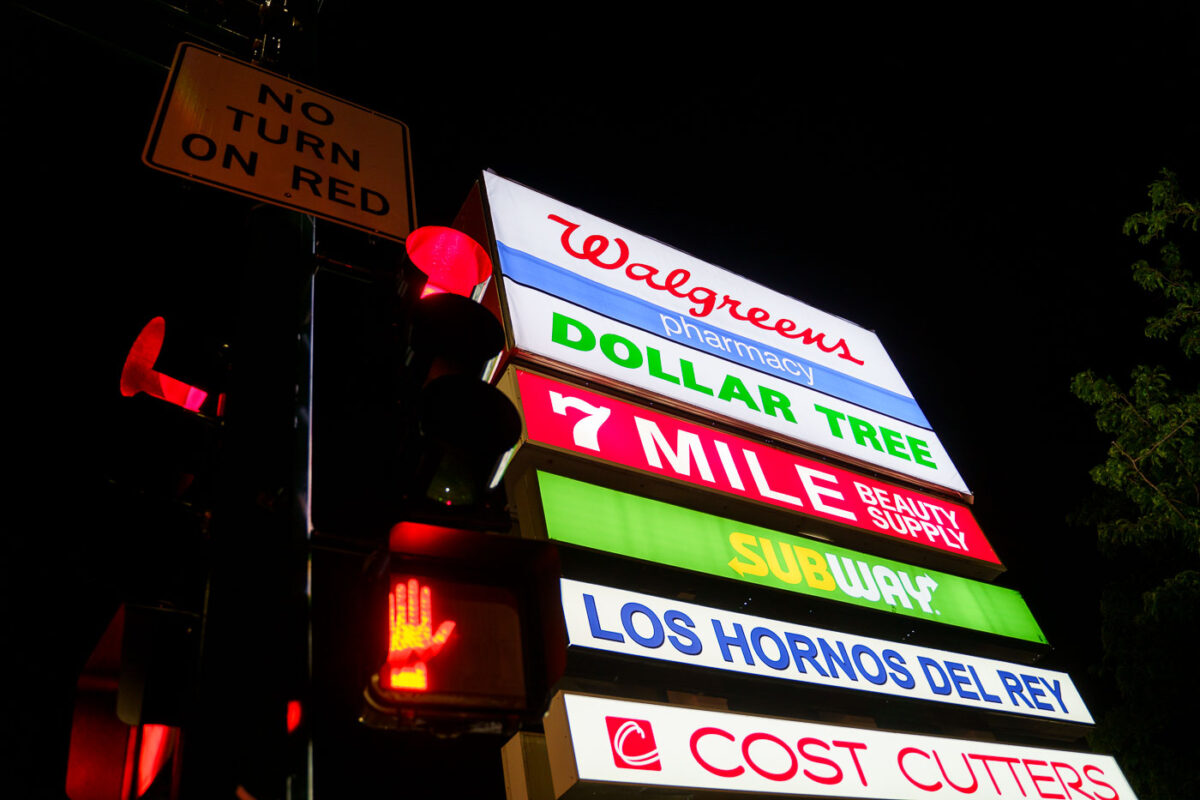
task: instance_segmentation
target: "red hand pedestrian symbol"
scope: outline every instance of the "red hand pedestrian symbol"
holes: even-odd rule
[[[435,633],[432,629],[432,606],[431,589],[427,586],[420,588],[416,578],[395,584],[389,596],[389,643],[387,663],[383,671],[385,688],[412,691],[425,691],[428,687],[428,673],[426,662],[438,654],[454,630],[456,622],[449,620],[442,622]]]

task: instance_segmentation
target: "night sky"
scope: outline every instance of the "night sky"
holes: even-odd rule
[[[1106,568],[1095,553],[1094,531],[1066,523],[1089,495],[1088,469],[1102,458],[1106,443],[1067,386],[1086,367],[1124,379],[1134,363],[1170,358],[1141,337],[1142,322],[1156,307],[1130,280],[1129,264],[1142,254],[1119,230],[1125,216],[1148,206],[1144,189],[1163,166],[1177,171],[1191,197],[1200,190],[1200,11],[1185,2],[1086,8],[1077,14],[1003,5],[950,12],[797,9],[794,19],[757,9],[681,14],[611,7],[479,18],[455,7],[388,12],[327,0],[317,26],[316,65],[297,79],[403,121],[410,127],[418,221],[447,225],[484,168],[876,331],[974,494],[976,517],[1009,570],[997,583],[1020,590],[1055,648],[1041,665],[1068,671],[1090,701],[1087,666],[1099,656],[1099,594]],[[197,232],[169,209],[183,207],[171,180],[139,162],[174,46],[162,8],[135,2],[136,24],[70,8],[46,14],[20,6],[4,11],[8,219],[9,347],[23,376],[10,381],[11,422],[34,433],[35,445],[13,441],[19,480],[8,518],[16,555],[5,559],[7,604],[16,609],[27,678],[52,701],[38,718],[64,750],[72,682],[121,587],[101,541],[121,532],[90,526],[86,498],[106,462],[106,417],[116,400],[119,363],[156,288],[220,294],[219,229]],[[172,265],[170,235],[191,230],[196,248],[213,247],[212,273]]]
[[[1048,659],[1086,685],[1085,665],[1097,654],[1100,569],[1092,531],[1065,522],[1090,494],[1087,470],[1102,459],[1106,444],[1086,407],[1069,394],[1070,377],[1086,368],[1125,379],[1134,362],[1169,358],[1141,337],[1142,320],[1156,308],[1130,280],[1129,264],[1143,255],[1119,230],[1126,215],[1149,206],[1144,190],[1162,166],[1178,171],[1186,186],[1197,167],[1200,26],[1195,9],[1181,3],[1075,14],[1001,6],[948,15],[906,9],[863,14],[802,11],[795,22],[756,14],[682,19],[664,14],[553,14],[543,23],[497,18],[490,36],[459,35],[453,22],[435,14],[370,27],[346,8],[329,7],[323,64],[332,91],[407,121],[412,131],[418,214],[426,225],[450,221],[474,172],[483,167],[877,332],[974,494],[976,516],[1010,570],[998,582],[1022,591],[1057,650]]]

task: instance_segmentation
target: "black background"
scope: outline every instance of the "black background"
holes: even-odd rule
[[[1119,232],[1124,216],[1148,206],[1144,189],[1162,166],[1175,169],[1194,197],[1199,179],[1198,20],[1194,3],[1149,3],[1073,12],[1000,4],[938,13],[907,8],[773,11],[734,7],[670,14],[638,8],[479,14],[461,7],[392,10],[328,0],[318,16],[313,59],[297,79],[405,122],[411,129],[418,222],[448,225],[483,167],[876,331],[974,494],[976,517],[1009,570],[997,583],[1021,590],[1055,648],[1041,665],[1069,671],[1096,712],[1088,666],[1098,658],[1098,596],[1108,570],[1095,553],[1094,532],[1065,521],[1089,496],[1088,468],[1102,459],[1106,443],[1067,386],[1072,375],[1088,367],[1123,378],[1135,362],[1169,360],[1169,352],[1140,338],[1142,322],[1155,308],[1128,277],[1139,250]],[[139,160],[175,45],[187,36],[170,5],[130,2],[113,8],[8,5],[4,13],[4,173],[10,488],[4,586],[4,637],[21,678],[8,748],[47,797],[60,792],[75,675],[137,568],[139,556],[110,519],[93,519],[89,502],[112,460],[120,361],[141,324],[170,305],[211,308],[214,338],[232,328],[227,287],[248,267],[229,251],[242,201],[156,173]]]

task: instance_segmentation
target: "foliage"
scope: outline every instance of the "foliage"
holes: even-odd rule
[[[1197,307],[1200,299],[1200,285],[1183,266],[1179,247],[1167,239],[1160,247],[1161,266],[1155,267],[1141,259],[1133,265],[1134,280],[1146,290],[1162,293],[1173,304],[1164,316],[1149,319],[1145,332],[1148,337],[1168,339],[1176,330],[1180,330],[1180,344],[1185,356],[1194,358],[1200,350],[1200,312]],[[1200,210],[1196,204],[1183,199],[1176,176],[1164,168],[1159,179],[1151,184],[1149,194],[1152,204],[1152,210],[1131,215],[1124,223],[1123,230],[1126,235],[1136,235],[1140,244],[1147,245],[1164,238],[1172,225],[1179,225],[1182,231],[1197,232],[1200,228]]]
[[[1137,365],[1127,388],[1089,371],[1076,375],[1071,384],[1074,395],[1095,408],[1097,428],[1112,437],[1105,460],[1089,472],[1105,494],[1089,515],[1096,522],[1099,544],[1112,561],[1117,578],[1106,587],[1102,606],[1104,657],[1099,673],[1114,684],[1120,699],[1100,720],[1092,744],[1115,754],[1142,798],[1200,796],[1200,780],[1187,747],[1195,741],[1190,729],[1200,708],[1193,661],[1180,652],[1193,645],[1200,608],[1200,397],[1194,360],[1200,353],[1200,284],[1186,267],[1178,240],[1200,230],[1200,207],[1185,199],[1176,176],[1165,169],[1149,188],[1150,210],[1129,216],[1123,230],[1147,247],[1157,245],[1157,264],[1143,259],[1132,266],[1134,282],[1166,303],[1164,312],[1147,320],[1145,336],[1177,344],[1182,357],[1175,379],[1166,367]]]
[[[1176,336],[1192,386],[1178,387],[1163,366],[1139,366],[1134,369],[1128,390],[1087,370],[1072,380],[1072,391],[1083,401],[1096,407],[1097,428],[1113,436],[1106,460],[1090,472],[1095,483],[1112,490],[1125,500],[1125,514],[1099,523],[1100,542],[1105,546],[1176,540],[1191,554],[1200,554],[1200,441],[1196,435],[1200,419],[1200,396],[1195,385],[1193,358],[1200,353],[1200,284],[1185,267],[1178,244],[1166,238],[1176,226],[1183,233],[1200,231],[1200,207],[1183,199],[1176,175],[1165,169],[1150,187],[1151,210],[1129,216],[1123,230],[1144,245],[1159,243],[1159,265],[1142,259],[1133,265],[1133,279],[1146,290],[1159,294],[1168,304],[1165,314],[1147,319],[1146,337],[1170,340]]]
[[[1089,372],[1076,376],[1071,388],[1078,398],[1096,407],[1097,428],[1113,436],[1106,461],[1090,470],[1093,482],[1123,494],[1132,513],[1098,523],[1100,541],[1104,546],[1145,543],[1150,541],[1179,539],[1193,553],[1200,552],[1200,442],[1196,435],[1200,420],[1200,393],[1178,391],[1164,367],[1140,365],[1134,369],[1130,386],[1126,391],[1110,380],[1102,379]]]

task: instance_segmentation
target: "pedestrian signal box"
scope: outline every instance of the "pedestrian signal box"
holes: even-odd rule
[[[377,633],[387,643],[385,660],[371,678],[368,699],[377,711],[397,713],[403,708],[439,706],[458,710],[483,709],[520,711],[525,708],[525,681],[518,599],[507,587],[471,583],[406,573],[393,573],[386,601],[386,623]]]

